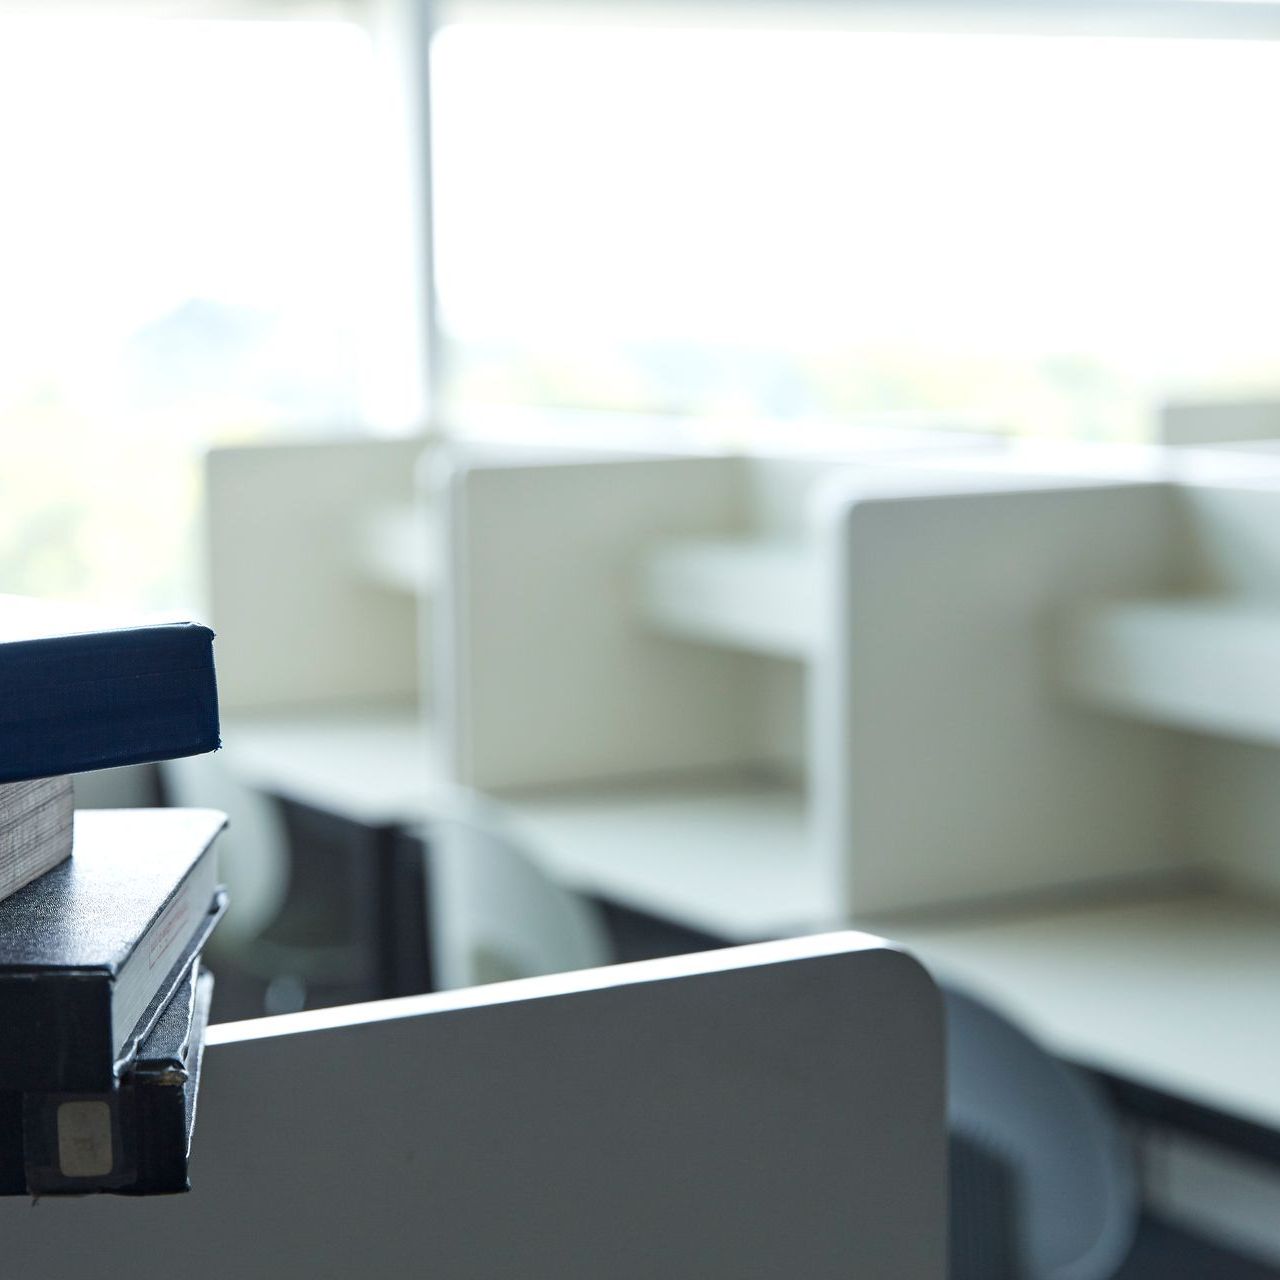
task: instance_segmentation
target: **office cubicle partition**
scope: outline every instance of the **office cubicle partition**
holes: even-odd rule
[[[189,1195],[137,1201],[109,1198],[6,1202],[0,1208],[5,1265],[13,1275],[244,1278],[440,1276],[443,1280],[651,1280],[793,1280],[943,1280],[946,1254],[946,1162],[941,1013],[937,991],[913,959],[864,935],[842,934],[219,1027],[209,1030]]]

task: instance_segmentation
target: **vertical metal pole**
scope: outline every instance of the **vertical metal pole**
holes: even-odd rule
[[[419,226],[422,338],[425,379],[424,401],[428,424],[433,430],[440,426],[445,372],[444,346],[437,288],[431,84],[430,61],[432,36],[436,28],[433,0],[410,0],[411,26],[408,43],[413,69],[409,82],[415,111],[417,200],[415,211]]]
[[[408,291],[412,298],[400,320],[413,330],[410,344],[416,371],[414,426],[436,431],[439,426],[443,364],[435,265],[430,54],[435,18],[432,0],[375,0],[369,10],[369,24],[385,79],[388,129],[394,132],[400,172],[396,184],[397,198],[404,206],[396,222],[409,242],[406,247],[412,282]]]

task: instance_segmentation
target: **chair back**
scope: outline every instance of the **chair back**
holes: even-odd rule
[[[1138,1195],[1133,1158],[1104,1099],[1082,1074],[1053,1056],[997,1012],[961,992],[944,989],[948,1061],[948,1124],[951,1137],[951,1280],[1110,1280],[1132,1246],[1138,1213]]]
[[[162,762],[160,768],[167,801],[176,806],[218,809],[228,814],[228,826],[217,842],[219,876],[229,889],[229,910],[210,942],[210,952],[237,950],[258,937],[280,912],[288,890],[289,860],[287,838],[279,808],[271,798],[240,781],[226,765],[219,752]]]
[[[431,820],[424,833],[428,860],[428,908],[435,983],[441,990],[601,966],[611,962],[612,952],[601,915],[588,900],[561,885],[541,868],[535,851],[508,822],[496,806],[460,798]]]

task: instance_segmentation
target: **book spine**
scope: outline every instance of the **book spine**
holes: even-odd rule
[[[113,1092],[88,1094],[22,1094],[23,1192],[35,1195],[72,1194],[107,1191],[122,1194],[167,1194],[188,1191],[189,1136],[186,1074],[176,1073],[172,1084],[124,1084]]]
[[[73,971],[57,974],[17,972],[0,973],[0,1079],[8,1089],[88,1092],[107,1090],[113,1085],[112,994],[108,974],[96,971]]]
[[[177,1194],[190,1189],[188,1168],[205,1034],[213,985],[212,975],[203,972],[187,985],[191,999],[182,999],[180,1045],[175,1043],[171,1028],[147,1044],[148,1051],[162,1054],[127,1072],[114,1089],[104,1093],[36,1093],[0,1092],[0,1195],[59,1195],[104,1192],[125,1195]]]
[[[23,1094],[15,1091],[0,1091],[0,1196],[26,1194],[25,1145],[23,1139]]]
[[[122,1064],[131,1058],[139,1042],[147,1035],[188,966],[187,962],[203,944],[223,909],[225,896],[218,893],[216,882],[216,858],[211,846],[202,854],[137,943],[116,976],[113,1013],[113,1038],[117,1060]]]

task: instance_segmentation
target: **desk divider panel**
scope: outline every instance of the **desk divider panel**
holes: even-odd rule
[[[446,756],[457,780],[489,790],[680,775],[690,770],[759,767],[792,776],[804,772],[804,681],[815,624],[814,493],[833,472],[917,470],[927,452],[882,448],[838,457],[698,457],[561,462],[541,466],[459,465],[441,481],[436,501],[445,524],[438,539],[448,550],[436,643]]]
[[[1161,443],[1174,446],[1209,446],[1257,441],[1280,441],[1280,400],[1260,398],[1249,400],[1229,401],[1175,402],[1165,405],[1159,416],[1158,433]]]
[[[1280,595],[1280,455],[1252,460],[1252,476],[1247,482],[1243,478],[1191,480],[1180,489],[1195,591],[1201,595],[1269,607]]]
[[[1222,697],[1214,709],[1244,707],[1248,715],[1225,718],[1214,732],[1186,733],[1191,781],[1186,808],[1191,835],[1201,854],[1221,875],[1252,890],[1280,896],[1280,641],[1280,480],[1272,467],[1253,484],[1198,484],[1181,492],[1192,537],[1192,567],[1197,595],[1221,622],[1233,646],[1244,651],[1243,659],[1224,645],[1205,663]]]
[[[934,986],[915,960],[864,935],[840,934],[210,1028],[195,1132],[190,1195],[133,1201],[104,1197],[0,1205],[7,1275],[207,1280],[433,1276],[446,1280],[701,1280],[721,1276],[742,1280],[943,1280],[946,1261],[946,1155],[941,1007]]]
[[[814,789],[820,845],[843,884],[843,914],[860,916],[1112,883],[1175,871],[1188,863],[1174,802],[1183,761],[1180,741],[1159,729],[1080,708],[1057,684],[1055,665],[1056,632],[1080,599],[1168,594],[1181,587],[1185,561],[1176,505],[1161,483],[1017,482],[1016,478],[949,494],[931,482],[926,493],[859,493],[855,485],[832,499],[828,571],[835,577],[834,615],[826,620],[829,648],[818,657],[815,685]]]
[[[1280,482],[1269,459],[1257,459],[1251,480],[1187,477],[1171,490],[1178,512],[1185,584],[1181,594],[1147,593],[1141,597],[1088,603],[1076,611],[1064,630],[1062,681],[1068,693],[1102,712],[1163,726],[1183,757],[1183,775],[1177,794],[1169,799],[1195,861],[1221,879],[1273,894],[1280,892],[1280,861],[1275,852],[1280,823],[1280,526]]]
[[[446,481],[441,504],[448,554],[437,644],[446,678],[438,692],[446,766],[457,781],[484,789],[535,787],[739,765],[750,751],[749,659],[668,638],[644,627],[635,598],[640,549],[670,534],[721,535],[739,530],[743,517],[742,458],[683,458],[515,467],[460,467]]]
[[[412,596],[371,580],[358,562],[369,514],[381,508],[408,508],[414,499],[414,462],[428,444],[426,437],[395,439],[355,439],[217,448],[208,453],[205,471],[207,598],[210,622],[216,631],[220,698],[225,711],[251,711],[339,701],[411,700],[416,696],[418,667],[416,603]]]
[[[446,692],[453,777],[483,789],[512,791],[667,778],[694,788],[717,769],[807,792],[813,817],[777,855],[822,880],[826,920],[1171,882],[1209,869],[1280,887],[1268,846],[1280,814],[1280,770],[1268,744],[1280,743],[1280,702],[1268,677],[1280,623],[1280,466],[1227,451],[1075,449],[1058,456],[809,460],[695,458],[462,468],[447,481],[445,653],[454,663]],[[688,857],[714,833],[690,833]]]

